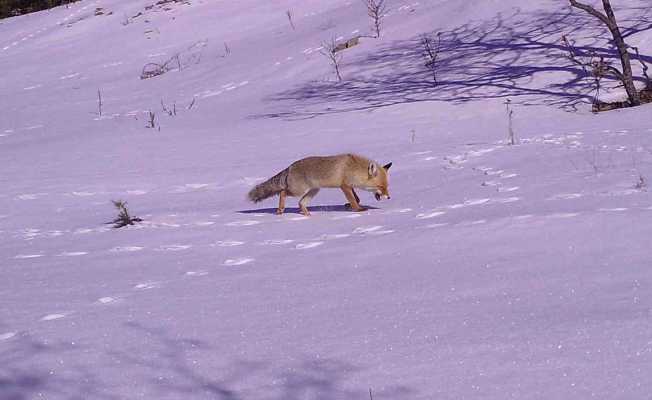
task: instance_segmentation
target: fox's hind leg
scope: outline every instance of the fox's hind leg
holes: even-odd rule
[[[285,207],[285,201],[287,194],[285,190],[282,190],[279,195],[279,205],[276,213],[279,215],[283,214]]]
[[[310,214],[307,208],[307,203],[319,192],[319,188],[312,188],[314,189],[309,189],[301,198],[299,201],[299,206],[302,214],[306,216],[309,216]]]
[[[358,196],[353,187],[351,187],[351,190],[355,198],[357,203],[360,204],[360,200]],[[352,208],[351,203],[347,203],[343,206],[347,209],[351,209]]]
[[[367,209],[359,205],[359,199],[353,190],[353,188],[349,186],[345,185],[344,184],[341,188],[341,189],[349,202],[352,210],[355,211],[364,211]]]

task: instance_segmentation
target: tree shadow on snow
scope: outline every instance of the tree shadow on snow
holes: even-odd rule
[[[129,330],[147,337],[146,348],[141,347],[132,351],[125,349],[113,351],[110,355],[120,360],[126,370],[139,375],[143,381],[138,383],[148,392],[171,398],[208,398],[222,400],[235,400],[251,398],[264,398],[272,400],[329,399],[343,399],[364,398],[367,388],[348,389],[345,382],[351,374],[362,369],[345,362],[324,358],[300,361],[280,361],[272,366],[269,362],[251,361],[230,361],[220,357],[220,350],[203,341],[184,338],[163,328],[147,327],[138,323],[131,322],[124,325]],[[408,398],[415,393],[406,387],[389,385],[381,393],[387,398]],[[204,366],[208,362],[216,365]],[[197,358],[204,362],[196,362]]]
[[[40,397],[50,398],[111,400],[120,398],[104,391],[102,384],[99,378],[101,371],[94,373],[93,368],[78,366],[71,357],[74,353],[84,351],[83,347],[76,344],[72,347],[70,342],[44,342],[36,339],[26,333],[19,333],[14,337],[6,340],[0,349],[0,400],[25,400]]]
[[[371,53],[357,57],[344,64],[345,80],[338,82],[314,81],[276,95],[268,100],[279,102],[290,101],[292,108],[253,117],[267,118],[306,119],[326,114],[362,110],[370,110],[392,105],[428,101],[443,101],[461,104],[477,100],[509,98],[522,105],[552,105],[568,111],[576,110],[578,105],[592,102],[595,88],[590,72],[571,62],[567,56],[567,50],[561,41],[561,35],[568,35],[570,40],[579,40],[575,50],[582,55],[596,54],[616,66],[620,66],[616,49],[608,44],[609,33],[595,18],[581,11],[560,6],[557,10],[549,11],[524,12],[519,9],[508,15],[499,13],[490,20],[473,21],[448,31],[442,31],[440,49],[436,64],[437,83],[433,84],[432,72],[426,67],[420,36],[409,40],[395,41]],[[652,29],[652,9],[648,7],[630,7],[618,8],[620,25],[626,39],[638,33]],[[427,33],[437,42],[437,31]],[[646,62],[651,63],[652,57],[642,56]],[[639,68],[638,61],[633,60],[633,67]]]

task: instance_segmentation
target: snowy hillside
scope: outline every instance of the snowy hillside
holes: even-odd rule
[[[374,39],[364,4],[356,0],[219,1],[83,0],[71,5],[0,21],[0,399],[369,399],[449,399],[646,399],[652,392],[652,200],[648,185],[652,175],[651,105],[592,115],[593,83],[578,66],[569,61],[559,39],[565,34],[584,49],[605,45],[606,32],[589,16],[568,7],[565,1],[472,0],[391,0],[380,38]],[[296,198],[290,198],[286,215],[275,216],[277,198],[253,205],[246,200],[248,189],[305,156],[356,152],[384,163],[391,161],[390,199],[378,203],[369,193],[359,193],[370,210],[360,213],[346,211],[341,190],[323,189],[311,203],[311,218],[298,214]],[[612,0],[630,43],[652,55],[652,8],[647,0]],[[325,41],[342,42],[361,35],[360,44],[342,52],[340,83],[320,49]],[[422,34],[440,38],[436,86],[424,62],[420,40]],[[131,213],[144,221],[118,230],[107,224],[117,216],[111,200],[126,200]],[[509,98],[518,145],[507,146]],[[170,67],[160,76],[139,79],[157,65]],[[612,84],[606,96],[622,95]]]

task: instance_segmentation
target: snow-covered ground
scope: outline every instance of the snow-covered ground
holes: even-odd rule
[[[231,1],[199,0],[153,5],[155,0],[85,0],[63,7],[0,21],[0,386],[0,399],[369,399],[421,399],[648,399],[652,390],[652,200],[647,183],[652,177],[652,128],[649,106],[591,115],[592,81],[567,59],[559,38],[565,33],[580,46],[599,46],[606,34],[591,18],[568,8],[565,1],[391,0],[380,40],[372,37],[365,7],[357,0]],[[361,192],[363,203],[375,207],[364,213],[346,212],[341,191],[324,189],[312,202],[312,217],[301,217],[292,198],[286,215],[275,216],[276,199],[255,205],[245,201],[248,189],[301,157],[357,152],[384,163],[392,160],[390,200],[379,202]],[[612,1],[633,45],[652,54],[651,8],[646,0]],[[359,45],[344,51],[340,84],[319,49],[329,39],[345,40],[363,34]],[[419,35],[442,32],[436,87],[422,59]],[[119,230],[105,224],[117,215],[110,201],[122,199],[143,223]],[[155,78],[139,79],[145,63],[163,63],[177,55],[182,66]],[[507,146],[506,98],[510,99],[518,145]],[[155,113],[155,128],[147,128],[150,111]]]

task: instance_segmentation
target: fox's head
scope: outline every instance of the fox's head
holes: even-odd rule
[[[392,164],[391,162],[381,168],[373,161],[369,163],[368,172],[368,180],[365,189],[374,192],[374,196],[378,202],[383,198],[390,199],[390,195],[388,189],[389,180],[388,171]]]

